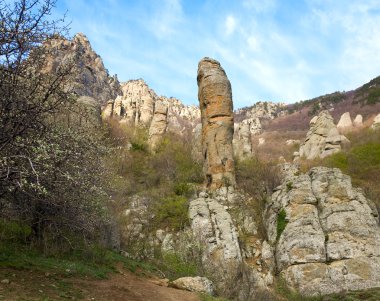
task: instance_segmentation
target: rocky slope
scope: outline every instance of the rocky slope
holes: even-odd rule
[[[116,75],[110,76],[107,69],[106,69],[100,56],[94,52],[88,39],[83,33],[77,33],[72,40],[68,40],[60,38],[53,40],[49,40],[49,42],[44,44],[44,46],[50,48],[52,54],[47,59],[46,72],[57,72],[56,68],[61,61],[73,62],[76,74],[76,77],[72,79],[72,90],[79,96],[85,96],[94,98],[99,103],[103,105],[109,100],[114,98],[121,92],[119,82]]]

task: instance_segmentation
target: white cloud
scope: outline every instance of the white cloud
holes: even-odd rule
[[[234,33],[237,25],[236,19],[231,15],[230,15],[226,17],[225,24],[226,35],[230,35]]]
[[[243,2],[243,6],[247,8],[252,9],[257,12],[259,13],[263,13],[271,11],[275,9],[276,5],[277,5],[276,0],[244,0]]]
[[[179,26],[182,21],[183,17],[183,11],[182,6],[180,0],[165,0],[161,1],[152,1],[154,13],[152,17],[147,15],[148,19],[143,21],[149,24],[149,29],[156,37],[160,39],[171,38],[175,32],[177,32]],[[152,19],[149,20],[149,16]]]

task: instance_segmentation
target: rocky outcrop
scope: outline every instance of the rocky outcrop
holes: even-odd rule
[[[305,157],[303,158],[310,159],[323,158],[327,156],[331,155],[341,150],[342,144],[350,142],[345,136],[339,134],[337,127],[335,125],[332,117],[328,111],[322,111],[319,115],[314,117],[310,122],[310,129],[306,135],[306,139],[300,147],[299,153],[300,157]]]
[[[179,100],[172,97],[159,96],[141,79],[136,80],[131,80],[122,84],[122,94],[112,101],[108,102],[104,108],[102,114],[103,118],[107,118],[114,117],[119,118],[120,122],[127,123],[134,126],[141,127],[150,128],[153,117],[155,115],[156,107],[161,107],[156,103],[163,103],[167,108],[167,130],[177,134],[184,134],[186,130],[190,130],[199,122],[200,116],[200,109],[194,106],[186,106]]]
[[[378,114],[374,119],[372,125],[371,124],[371,129],[378,130],[376,129],[380,129],[380,114]]]
[[[270,244],[274,249],[277,270],[290,286],[307,295],[328,294],[349,290],[363,289],[380,286],[380,235],[379,218],[376,206],[364,196],[360,189],[352,187],[350,177],[342,174],[340,170],[323,167],[311,168],[310,173],[298,175],[292,170],[288,170],[284,183],[276,189],[265,209],[264,218]]]
[[[50,40],[43,45],[51,50],[49,51],[50,55],[47,57],[45,71],[48,72],[56,72],[62,61],[70,62],[74,64],[74,69],[76,75],[71,82],[73,92],[80,96],[86,96],[91,97],[103,105],[107,103],[107,101],[115,99],[117,95],[121,93],[120,86],[117,76],[110,76],[107,71],[100,56],[94,52],[87,37],[81,33],[77,33],[72,40],[68,40],[60,38]]]
[[[245,158],[252,156],[252,145],[251,134],[249,124],[245,123],[241,122],[243,123],[237,124],[235,122],[234,126],[235,138],[234,136],[233,143],[234,155],[238,158],[240,159]]]
[[[362,127],[363,125],[363,116],[360,114],[356,115],[356,116],[353,122],[353,126],[357,128]]]
[[[197,199],[190,202],[189,212],[189,216],[191,223],[191,227],[195,237],[205,246],[204,259],[213,258],[213,260],[219,263],[227,263],[230,261],[241,261],[241,254],[239,245],[237,232],[231,217],[223,205],[220,204],[217,199],[210,198],[206,192],[202,192]]]
[[[149,136],[148,143],[153,151],[155,151],[157,147],[158,144],[162,138],[166,131],[167,127],[167,121],[168,109],[167,104],[166,104],[162,102],[156,102],[155,105],[154,115],[149,129]]]
[[[286,115],[288,113],[287,109],[287,105],[283,103],[265,102],[259,102],[255,103],[252,107],[244,108],[237,110],[235,114],[238,116],[242,116],[242,119],[250,118],[254,118],[265,119],[271,120],[278,117]]]
[[[343,114],[342,114],[339,121],[337,125],[339,132],[345,132],[350,131],[353,127],[353,125],[350,114],[351,113],[347,112]]]
[[[205,293],[211,295],[215,294],[214,293],[214,289],[213,284],[210,280],[205,277],[201,277],[197,276],[198,277],[185,277],[179,278],[175,280],[171,283],[171,286],[180,289],[201,293]]]
[[[235,185],[235,176],[232,141],[234,132],[232,95],[231,86],[224,70],[217,61],[209,58],[204,58],[199,62],[197,79],[198,85],[198,97],[200,105],[202,126],[202,151],[204,159],[204,172],[206,180],[206,186],[213,189],[229,185]]]

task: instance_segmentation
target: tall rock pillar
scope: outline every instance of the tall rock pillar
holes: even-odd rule
[[[210,58],[203,58],[198,65],[198,74],[197,78],[198,86],[198,97],[200,105],[202,126],[202,151],[204,162],[204,171],[207,188],[216,189],[225,186],[235,185],[235,173],[232,142],[234,130],[233,113],[233,107],[231,85],[224,70],[218,61]]]

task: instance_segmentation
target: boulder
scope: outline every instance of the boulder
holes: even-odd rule
[[[264,213],[265,226],[267,230],[269,242],[274,249],[277,270],[284,278],[288,285],[306,295],[312,295],[337,293],[348,290],[356,290],[380,286],[380,237],[379,216],[375,205],[363,195],[360,189],[353,188],[350,177],[343,174],[340,170],[323,167],[314,167],[306,174],[299,175],[289,169],[282,185],[278,187],[267,204]]]
[[[236,184],[235,175],[235,169],[233,157],[233,148],[232,143],[234,130],[233,115],[233,108],[231,86],[224,70],[218,61],[208,58],[204,58],[199,62],[197,79],[198,85],[198,97],[201,111],[202,131],[202,150],[204,161],[204,165],[205,183],[208,188],[215,189],[225,186]]]
[[[346,132],[352,129],[353,127],[353,125],[350,114],[351,113],[347,112],[343,114],[342,114],[339,121],[337,125],[338,130],[341,132]]]
[[[198,277],[185,277],[179,278],[175,280],[171,283],[171,286],[180,289],[195,292],[202,293],[206,293],[210,295],[214,295],[214,289],[213,284],[209,279],[205,277],[201,277],[197,276]]]

